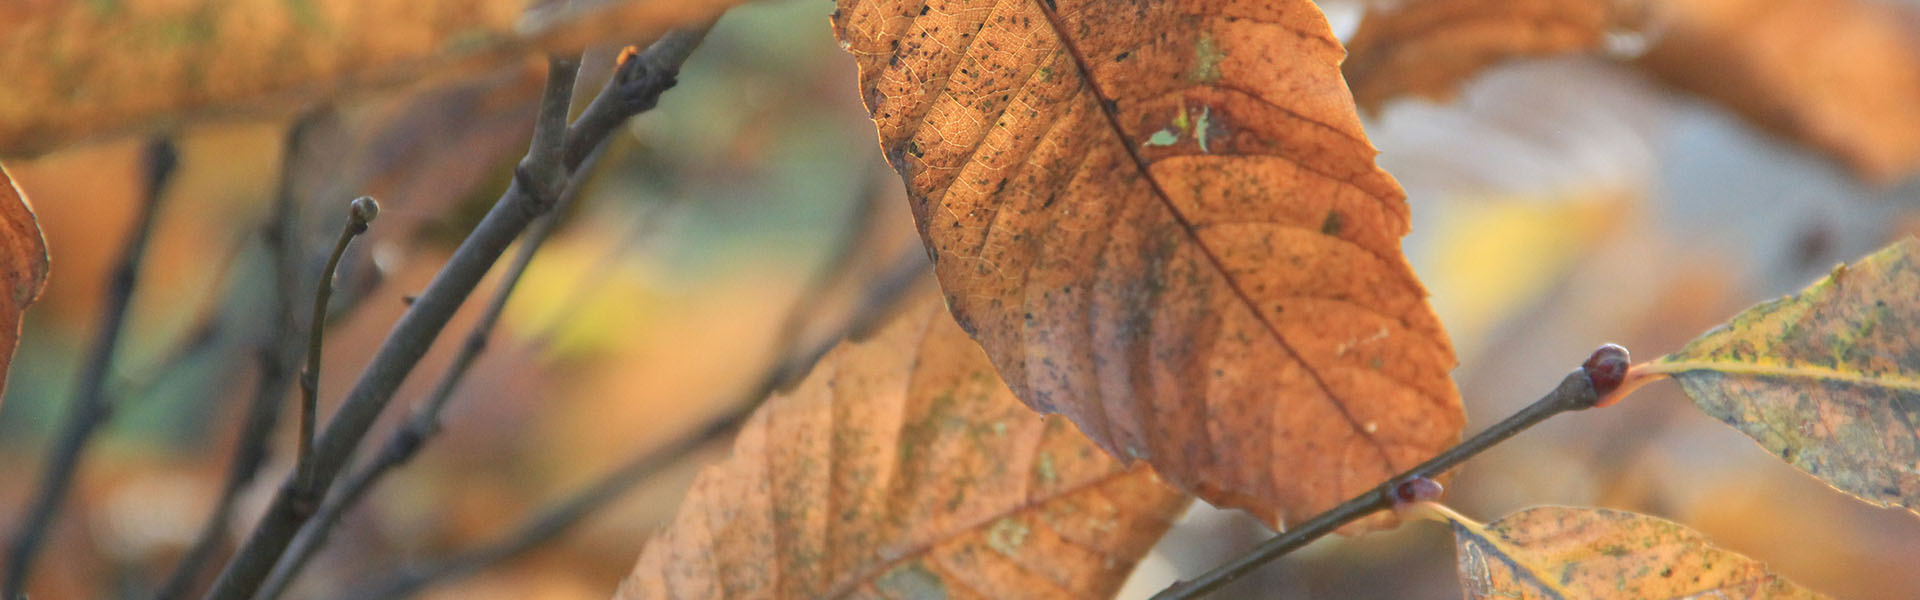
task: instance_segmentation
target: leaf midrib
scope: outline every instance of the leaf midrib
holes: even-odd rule
[[[1920,392],[1920,377],[1895,375],[1891,376],[1879,376],[1829,367],[1809,365],[1782,365],[1752,362],[1735,362],[1704,360],[1669,360],[1664,358],[1648,365],[1647,369],[1652,372],[1678,376],[1693,372],[1705,371],[1728,375],[1743,376],[1818,379],[1915,392]]]
[[[1150,186],[1156,198],[1200,251],[1234,295],[1257,319],[1286,354],[1303,369],[1354,433],[1374,447],[1383,462],[1391,469],[1397,467],[1381,442],[1366,431],[1341,398],[1261,310],[1214,251],[1199,236],[1195,225],[1176,206],[1128,137],[1115,114],[1113,101],[1093,76],[1090,64],[1066,29],[1065,23],[1047,0],[1034,0],[1063,46],[1074,60],[1076,67],[1110,128],[1142,177]]]

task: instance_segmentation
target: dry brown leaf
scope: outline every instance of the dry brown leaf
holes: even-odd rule
[[[1870,0],[1675,0],[1664,3],[1660,38],[1640,64],[1669,83],[1724,105],[1757,125],[1832,154],[1860,174],[1872,180],[1890,181],[1920,168],[1920,14],[1912,5]]]
[[[4,287],[5,295],[0,297],[0,392],[4,392],[7,371],[18,343],[24,312],[40,295],[49,273],[49,261],[45,243],[30,204],[15,185],[4,167],[0,165],[0,286]]]
[[[706,470],[696,481],[671,525],[648,544],[616,598],[827,598],[831,597],[1000,598],[1107,598],[1188,502],[1144,465],[1128,469],[1102,453],[1061,417],[1033,414],[998,380],[988,359],[943,310],[931,292],[866,342],[841,344],[793,391],[762,405],[738,436],[732,459]]]
[[[1404,95],[1416,95],[1437,100],[1451,100],[1459,84],[1483,69],[1509,59],[1590,51],[1600,48],[1611,30],[1636,27],[1643,17],[1640,0],[1417,0],[1371,4],[1347,46],[1350,54],[1342,69],[1359,105],[1369,111],[1377,110],[1385,101]]]
[[[1702,410],[1743,432],[1780,458],[1846,492],[1877,505],[1920,511],[1920,240],[1908,238],[1848,266],[1844,265],[1797,295],[1757,305],[1677,351],[1636,370],[1672,375]]]
[[[476,71],[537,49],[573,50],[601,41],[644,42],[674,25],[712,17],[739,0],[633,0],[605,2],[586,8],[549,9],[521,17],[528,0],[427,1],[324,0],[128,0],[117,2],[10,2],[0,8],[0,82],[0,155],[36,154],[66,143],[167,126],[191,119],[249,113],[286,113],[339,93]]]
[[[1247,509],[1270,523],[1283,523],[1324,510],[1455,443],[1464,418],[1450,372],[1453,352],[1398,244],[1409,227],[1404,192],[1377,166],[1337,66],[1344,53],[1318,9],[1308,0],[1274,1],[841,0],[832,20],[839,38],[860,65],[860,86],[889,161],[900,173],[954,316],[986,350],[1015,393],[1038,411],[1064,413],[1114,456],[1148,460],[1166,478],[1216,504]]]
[[[1616,598],[1776,598],[1814,599],[1823,597],[1766,570],[1765,565],[1741,555],[1712,546],[1701,534],[1666,520],[1622,511],[1567,507],[1539,507],[1524,510],[1484,525],[1445,511],[1456,533],[1459,573],[1467,598],[1537,599]]]

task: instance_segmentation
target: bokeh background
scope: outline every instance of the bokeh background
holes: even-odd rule
[[[852,61],[834,44],[821,0],[767,0],[732,9],[682,71],[680,86],[614,138],[589,186],[517,289],[498,333],[449,411],[445,432],[350,516],[292,595],[329,598],[368,578],[488,542],[632,456],[648,452],[736,407],[763,369],[784,357],[782,325],[796,303],[814,305],[795,337],[805,343],[839,330],[866,282],[918,249],[897,179],[882,162],[855,87]],[[1602,342],[1622,342],[1644,360],[1664,353],[1750,304],[1798,289],[1834,266],[1920,230],[1920,177],[1866,183],[1824,154],[1757,129],[1720,107],[1666,87],[1630,62],[1658,31],[1621,32],[1606,54],[1514,61],[1475,78],[1452,103],[1395,100],[1367,121],[1382,164],[1408,188],[1415,224],[1405,247],[1460,351],[1459,381],[1473,430],[1530,403]],[[354,195],[374,194],[385,210],[349,255],[323,361],[322,415],[332,408],[400,312],[504,186],[524,146],[543,65],[531,59],[449,82],[356,94],[332,105],[311,157],[282,164],[289,117],[222,120],[175,130],[182,166],[167,195],[108,388],[119,407],[91,453],[33,587],[35,598],[144,596],[191,541],[218,490],[267,330],[261,291],[273,282],[260,231],[284,171],[297,186],[309,249],[331,242]],[[1920,516],[1862,505],[1777,461],[1741,435],[1692,410],[1673,385],[1655,384],[1612,409],[1559,417],[1468,463],[1449,487],[1452,506],[1484,521],[1532,504],[1572,504],[1628,509],[1677,520],[1803,584],[1841,598],[1912,598],[1920,580]],[[108,272],[140,203],[140,139],[98,141],[7,165],[36,207],[54,262],[48,290],[29,313],[0,414],[0,532],[15,528],[100,316]],[[651,532],[666,522],[698,466],[724,454],[724,438],[646,482],[551,545],[427,592],[442,598],[607,598]],[[1414,523],[1391,532],[1321,541],[1237,584],[1221,597],[1457,598],[1450,535],[1438,524]],[[1268,535],[1248,518],[1197,506],[1138,569],[1125,595],[1140,598],[1237,554]],[[403,390],[376,439],[427,392],[481,304],[471,301]],[[236,528],[243,532],[291,462],[291,433],[283,430],[273,462],[246,497]],[[1362,6],[1324,2],[1337,31],[1352,32]],[[615,49],[590,51],[582,79],[605,78]]]

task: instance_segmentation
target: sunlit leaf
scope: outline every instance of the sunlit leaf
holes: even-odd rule
[[[49,260],[44,240],[32,209],[3,166],[0,166],[0,284],[5,293],[0,296],[0,392],[4,392],[7,371],[18,343],[24,311],[37,300],[45,285],[49,272]]]
[[[1509,59],[1602,49],[1610,32],[1637,26],[1643,16],[1636,0],[1421,0],[1371,4],[1348,45],[1350,56],[1341,67],[1360,106],[1373,111],[1390,99],[1407,94],[1439,100],[1451,99],[1459,84],[1483,69]]]
[[[1399,245],[1410,226],[1403,190],[1378,167],[1337,66],[1344,53],[1318,9],[1308,0],[1255,3],[1213,1],[841,0],[832,22],[861,69],[860,86],[886,155],[903,180],[953,315],[984,348],[1017,396],[1040,411],[1063,413],[1114,456],[1149,461],[1164,477],[1216,504],[1247,509],[1270,523],[1287,523],[1318,512],[1452,445],[1465,421],[1449,372],[1455,364],[1452,349]]]
[[[0,155],[38,154],[68,142],[166,126],[190,119],[245,114],[292,112],[327,97],[346,92],[474,71],[547,49],[574,50],[596,42],[644,43],[673,25],[713,16],[738,0],[613,1],[597,3],[561,3],[522,18],[529,0],[417,0],[397,2],[367,0],[127,0],[104,2],[10,2],[0,8],[0,82]]]
[[[1910,237],[1848,266],[1843,265],[1799,294],[1758,305],[1642,369],[1649,373],[1672,375],[1702,410],[1738,429],[1784,460],[1842,490],[1876,504],[1920,511],[1920,241]]]
[[[793,392],[774,398],[759,409],[737,437],[733,457],[701,474],[671,525],[649,543],[618,595],[619,599],[752,597],[783,598],[880,597],[947,598],[1109,597],[1188,501],[1142,464],[1129,469],[1107,456],[1059,416],[1039,416],[1020,404],[998,379],[988,359],[929,294],[865,342],[844,344],[826,357]]]
[[[1660,518],[1613,510],[1569,507],[1538,507],[1520,511],[1485,525],[1445,512],[1455,531],[1460,578],[1467,598],[1533,599],[1664,598],[1818,598],[1823,597],[1768,571],[1762,563],[1712,545],[1699,533]]]
[[[1854,170],[1874,180],[1891,181],[1920,167],[1920,41],[1920,12],[1913,4],[1872,0],[1671,0],[1659,3],[1664,13],[1657,41],[1643,60],[1644,66],[1664,80],[1726,106],[1756,124],[1835,155]]]

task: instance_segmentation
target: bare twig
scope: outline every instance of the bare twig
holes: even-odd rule
[[[394,469],[411,460],[421,446],[440,430],[440,419],[463,378],[486,346],[512,292],[530,264],[534,255],[554,230],[559,216],[564,214],[585,183],[599,154],[595,152],[573,175],[551,212],[536,221],[521,244],[513,260],[480,318],[476,321],[460,351],[421,407],[390,436],[370,462],[348,476],[300,532],[293,545],[274,568],[256,598],[271,600],[282,595],[318,550],[324,546],[332,530],[346,513],[354,508],[381,478]]]
[[[909,250],[866,286],[866,294],[850,318],[832,335],[804,348],[788,348],[783,357],[763,370],[755,384],[729,404],[734,409],[671,441],[633,456],[606,475],[532,517],[496,542],[462,551],[431,563],[404,568],[372,580],[376,582],[347,594],[342,598],[383,599],[407,597],[429,586],[475,573],[483,568],[514,557],[551,540],[692,451],[737,429],[770,393],[795,374],[805,372],[845,336],[865,330],[885,320],[915,282],[925,275],[928,261],[918,247]],[[802,298],[786,318],[788,323],[807,320],[816,304]]]
[[[113,407],[104,391],[111,374],[112,362],[138,280],[139,272],[164,194],[165,187],[178,163],[172,140],[159,137],[146,147],[146,195],[108,284],[101,326],[78,380],[67,420],[49,457],[36,496],[10,544],[4,586],[0,588],[0,599],[23,599],[28,576],[47,533],[71,489],[85,449],[96,429],[110,419]]]
[[[295,480],[300,487],[313,487],[312,442],[316,420],[319,372],[321,367],[325,322],[338,265],[348,246],[354,238],[365,232],[378,213],[378,203],[370,197],[362,196],[350,202],[348,220],[341,232],[317,281],[312,317],[308,324],[309,337],[306,367],[299,378],[302,392],[298,441],[296,451]]]
[[[550,208],[565,180],[566,171],[579,164],[610,130],[553,134],[565,125],[578,59],[557,57],[551,60],[548,85],[535,126],[534,141],[507,191],[457,249],[426,289],[411,303],[314,445],[312,485],[300,486],[294,478],[283,484],[252,534],[223,570],[207,598],[238,600],[255,593],[305,522],[317,511],[321,500],[401,383],[506,247],[537,217]],[[686,55],[705,30],[690,39],[676,31],[637,58],[664,65],[631,78],[616,78],[602,92],[645,98],[646,102],[590,105],[581,120],[614,109],[629,115],[656,104],[659,95],[672,85],[679,62],[669,59]]]
[[[1627,363],[1625,351],[1609,344],[1596,351],[1583,368],[1570,372],[1551,392],[1527,407],[1427,461],[1263,543],[1251,551],[1190,581],[1177,582],[1154,596],[1155,600],[1191,599],[1204,595],[1287,553],[1355,521],[1394,506],[1396,489],[1403,483],[1437,477],[1449,469],[1487,449],[1553,416],[1566,412],[1592,408],[1604,394],[1616,388]],[[1610,381],[1604,372],[1614,369]]]
[[[253,481],[268,456],[268,441],[279,420],[285,395],[294,382],[294,367],[303,348],[294,299],[305,286],[301,282],[306,260],[300,226],[301,212],[297,205],[295,171],[311,153],[326,150],[314,147],[324,135],[316,135],[319,130],[336,126],[331,112],[323,110],[307,114],[294,123],[285,139],[280,178],[271,215],[262,230],[262,240],[273,265],[276,285],[266,292],[268,307],[266,312],[273,320],[258,341],[259,372],[223,487],[211,513],[195,539],[154,597],[158,600],[173,600],[187,596],[226,535],[240,494]]]
[[[550,178],[557,166],[561,146],[549,132],[564,125],[578,61],[571,57],[551,58],[549,78],[535,130],[535,141],[503,196],[455,251],[452,257],[394,327],[314,445],[309,478],[293,477],[283,484],[252,534],[223,570],[207,598],[236,599],[253,595],[303,523],[317,510],[319,502],[393,394],[490,267],[526,226],[547,208],[558,183]]]

